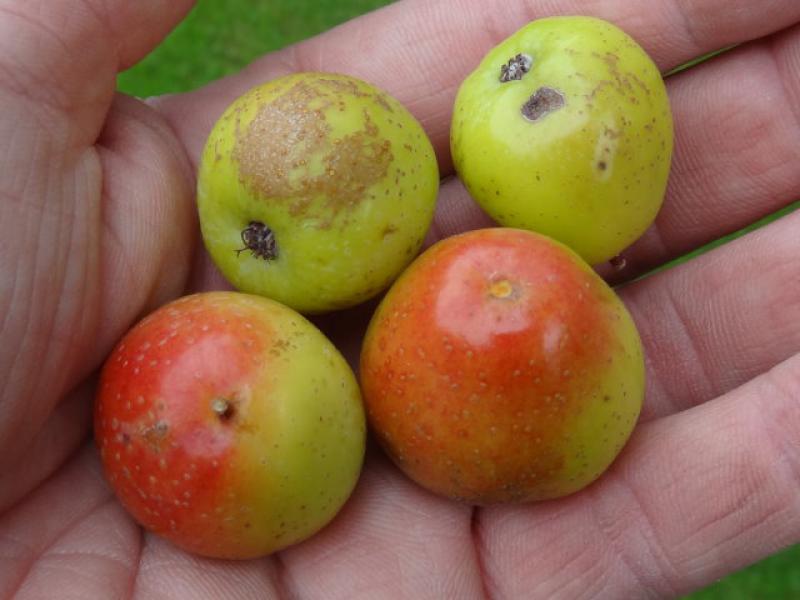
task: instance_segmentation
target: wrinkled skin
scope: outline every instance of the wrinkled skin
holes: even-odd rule
[[[450,111],[458,85],[488,49],[535,17],[587,11],[616,22],[640,40],[663,72],[707,51],[740,42],[739,49],[666,80],[676,122],[676,152],[671,186],[656,224],[626,254],[627,268],[612,275],[618,283],[785,206],[800,196],[797,108],[800,104],[800,6],[795,0],[682,2],[633,0],[493,2],[470,0],[436,3],[408,0],[261,60],[239,75],[190,94],[142,102],[114,94],[114,73],[143,57],[190,8],[190,0],[168,2],[10,0],[0,10],[0,39],[4,45],[0,129],[6,142],[0,169],[0,305],[3,315],[0,354],[0,589],[5,597],[60,597],[215,598],[430,598],[675,597],[800,540],[800,420],[796,402],[800,394],[800,215],[794,214],[686,264],[624,287],[620,292],[643,336],[649,381],[640,424],[614,467],[596,484],[562,502],[476,510],[431,496],[408,481],[379,452],[369,451],[365,471],[350,503],[321,535],[270,558],[232,564],[194,558],[137,528],[104,484],[89,436],[96,370],[126,329],[143,313],[183,292],[222,287],[200,246],[191,177],[211,125],[233,99],[256,83],[295,70],[346,71],[380,86],[409,106],[431,136],[443,173],[453,173],[447,148]],[[441,187],[440,205],[429,240],[488,224],[452,178]],[[353,359],[368,310],[318,320]]]

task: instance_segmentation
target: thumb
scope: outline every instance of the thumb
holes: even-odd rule
[[[135,102],[122,99],[112,112],[117,72],[144,56],[190,10],[193,0],[0,0],[0,137],[5,143],[0,153],[0,351],[0,512],[49,475],[82,440],[89,426],[91,383],[81,383],[113,340],[141,308],[148,296],[167,288],[174,293],[188,268],[189,250],[173,251],[189,247],[190,227],[184,224],[190,208],[189,186],[181,178],[175,155],[181,152],[164,127]]]

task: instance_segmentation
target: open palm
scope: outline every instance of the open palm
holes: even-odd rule
[[[656,224],[628,253],[624,280],[785,206],[800,195],[800,4],[795,0],[531,0],[406,0],[265,58],[233,77],[192,93],[144,102],[114,94],[115,73],[141,59],[191,7],[192,0],[0,0],[0,140],[0,377],[0,597],[20,598],[437,598],[671,597],[685,593],[800,539],[800,213],[795,213],[714,252],[620,289],[645,339],[649,383],[642,421],[613,470],[588,489],[567,499],[541,504],[474,509],[431,496],[403,478],[378,452],[370,451],[359,488],[338,518],[319,535],[278,555],[242,563],[195,558],[142,531],[128,518],[104,484],[89,432],[95,372],[114,343],[142,313],[184,292],[223,286],[199,245],[193,198],[193,170],[211,124],[230,101],[255,83],[297,70],[340,71],[366,79],[400,98],[423,123],[436,148],[443,174],[452,172],[448,149],[450,111],[458,84],[487,49],[531,19],[556,14],[587,13],[614,21],[640,41],[664,71],[713,49],[742,44],[718,59],[667,79],[676,119],[676,155],[667,200]],[[489,223],[454,177],[443,182],[431,240]],[[355,355],[367,311],[356,310],[319,321],[350,356]]]

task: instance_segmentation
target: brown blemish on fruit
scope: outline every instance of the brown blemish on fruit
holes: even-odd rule
[[[525,102],[521,108],[522,115],[529,121],[535,122],[540,120],[549,114],[562,108],[566,102],[563,94],[559,91],[553,88],[547,87],[541,87]]]
[[[362,129],[332,140],[332,129],[325,112],[345,100],[371,95],[352,82],[334,79],[320,79],[313,82],[299,81],[270,102],[259,105],[257,114],[245,128],[237,127],[233,158],[239,165],[241,182],[254,194],[268,200],[287,200],[293,215],[317,220],[320,228],[330,227],[337,214],[344,210],[351,210],[368,197],[366,190],[385,177],[393,158],[391,142],[382,136],[367,110],[363,110]]]
[[[379,93],[374,96],[374,101],[388,112],[393,113],[394,111],[389,103],[387,97],[383,94]]]
[[[387,224],[383,229],[381,233],[381,238],[386,238],[386,237],[395,233],[399,230],[398,229],[395,225],[391,224]]]
[[[248,250],[254,257],[263,259],[267,261],[272,260],[278,257],[278,248],[273,231],[266,224],[256,221],[251,221],[247,227],[241,231],[241,237],[244,247],[236,250],[237,256],[243,251]]]
[[[594,52],[591,55],[604,63],[615,81],[601,81],[597,88],[591,94],[592,99],[601,87],[611,84],[618,93],[626,97],[634,104],[638,104],[639,102],[635,95],[635,90],[633,84],[637,85],[645,95],[649,96],[651,92],[648,85],[635,73],[630,71],[624,72],[620,69],[619,64],[620,58],[616,53],[608,52],[601,54]]]
[[[284,353],[292,349],[292,345],[287,339],[279,338],[274,340],[269,352],[271,355],[278,357]]]
[[[164,421],[160,420],[155,423],[142,429],[140,435],[144,440],[154,451],[159,452],[166,440],[169,428],[168,424]]]
[[[344,94],[359,97],[369,97],[371,94],[360,89],[356,82],[351,80],[343,79],[320,78],[316,80],[319,86],[338,94]]]
[[[594,88],[587,98],[591,101],[595,100],[598,93],[602,91],[605,88],[611,86],[612,88],[614,84],[609,80],[600,80]]]
[[[508,60],[506,64],[501,65],[499,80],[502,83],[521,80],[525,74],[529,72],[533,63],[533,58],[526,54],[518,54]]]

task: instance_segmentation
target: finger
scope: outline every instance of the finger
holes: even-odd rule
[[[92,412],[95,378],[87,379],[78,389],[71,392],[53,409],[23,452],[12,452],[13,460],[0,460],[0,514],[20,500],[28,491],[36,488],[44,479],[64,462],[85,441],[90,428]],[[20,442],[20,438],[16,436],[15,441]]]
[[[749,225],[800,198],[800,91],[800,25],[778,35],[743,47],[668,79],[667,83],[675,117],[676,144],[670,181],[663,207],[655,223],[638,242],[624,252],[627,267],[614,277],[615,281],[627,280],[711,241]]]
[[[391,5],[317,37],[267,56],[242,72],[190,94],[168,97],[157,101],[189,149],[192,160],[196,161],[214,120],[234,98],[256,84],[290,72],[309,70],[336,71],[358,76],[388,91],[409,107],[431,136],[445,174],[450,168],[448,142],[451,113],[457,87],[490,48],[531,20],[556,14],[589,14],[613,21],[639,41],[665,71],[703,53],[775,32],[800,20],[800,5],[794,0],[777,0],[757,4],[747,0],[599,0],[589,5],[582,0],[511,2],[475,0],[405,0]]]
[[[17,599],[58,597],[63,598],[114,598],[127,597],[138,558],[139,532],[112,497],[101,477],[95,449],[88,447],[81,451],[53,477],[0,518],[0,597]]]
[[[97,0],[52,2],[48,0],[3,0],[0,7],[0,69],[4,74],[0,95],[5,112],[15,106],[14,116],[36,127],[46,124],[47,137],[57,139],[71,147],[89,145],[99,135],[105,111],[113,99],[116,73],[137,61],[151,50],[185,15],[193,4],[193,0],[177,0],[170,2],[147,0],[132,2],[124,0]]]
[[[409,481],[384,457],[374,454],[368,460],[355,494],[335,521],[314,538],[282,553],[284,580],[293,597],[324,600],[330,598],[407,598],[436,600],[445,598],[472,599],[484,598],[483,585],[470,530],[471,507],[431,495]]]
[[[590,488],[565,500],[538,505],[485,509],[478,517],[478,540],[491,598],[585,597],[600,598],[678,597],[800,540],[800,421],[800,357],[796,357],[724,397],[688,411],[640,427],[613,468]]]
[[[270,557],[254,560],[240,561],[218,560],[188,554],[170,543],[152,534],[145,534],[145,541],[135,579],[133,600],[149,600],[154,597],[163,600],[177,600],[211,598],[218,600],[256,600],[288,597],[283,592],[275,561]]]
[[[469,195],[460,180],[455,177],[451,177],[442,182],[437,200],[433,221],[424,242],[424,247],[427,247],[438,241],[459,233],[476,229],[499,226],[478,205]]]
[[[120,97],[114,105],[96,151],[87,151],[72,165],[69,158],[54,155],[38,174],[32,165],[2,178],[2,182],[23,180],[23,187],[0,203],[0,226],[3,230],[3,258],[16,269],[2,278],[0,300],[4,315],[0,353],[0,404],[4,418],[0,420],[0,473],[12,478],[23,462],[28,468],[23,478],[14,478],[14,495],[23,492],[22,481],[37,482],[50,473],[90,424],[80,402],[67,402],[76,410],[52,416],[57,404],[97,367],[110,348],[141,311],[178,294],[183,288],[196,227],[185,158],[166,125],[153,110],[132,99]],[[71,422],[56,438],[48,423]]]
[[[114,314],[121,312],[117,302],[97,302],[105,282],[98,275],[103,266],[120,267],[118,247],[107,243],[102,253],[98,243],[104,225],[119,226],[117,241],[129,241],[141,232],[136,217],[143,205],[127,206],[125,223],[117,224],[112,207],[102,205],[102,194],[118,192],[123,173],[148,171],[108,153],[96,153],[88,147],[102,135],[102,127],[113,102],[116,70],[136,59],[192,5],[187,0],[165,3],[155,0],[131,3],[123,0],[65,1],[60,2],[5,0],[0,4],[0,104],[3,108],[0,135],[7,142],[0,163],[0,232],[4,269],[0,287],[0,306],[4,315],[0,348],[0,383],[4,418],[0,424],[0,471],[6,472],[23,452],[60,397],[77,384],[76,374],[87,375],[97,364],[88,364],[87,354],[95,358],[105,339],[97,341],[97,315],[103,308]],[[160,148],[149,157],[163,159],[158,167],[174,167],[171,174],[154,182],[152,170],[136,182],[142,194],[157,192],[167,201],[189,193],[179,159]],[[121,110],[105,131],[108,150],[120,151],[114,141],[137,139],[132,154],[137,159],[143,156],[142,148],[164,138],[165,123],[158,135],[146,130],[132,137],[130,111]],[[109,284],[132,276],[127,268],[103,272]],[[167,204],[161,208],[165,216],[174,216],[190,207],[185,201],[182,208]],[[159,241],[149,252],[173,248],[174,241]],[[115,167],[104,180],[100,172],[103,164]],[[126,202],[139,199],[136,190],[127,189]],[[178,191],[169,197],[163,186],[172,184]],[[182,231],[173,237],[179,241],[188,237]]]
[[[103,211],[101,274],[104,294],[98,310],[100,339],[95,340],[96,353],[92,358],[99,362],[133,320],[183,292],[197,245],[197,216],[193,198],[191,168],[168,126],[158,114],[138,100],[117,94],[96,147],[103,174]]]
[[[108,347],[96,339],[96,317],[101,308],[112,314],[130,313],[130,297],[124,297],[122,310],[115,298],[98,304],[98,288],[136,276],[144,256],[137,253],[133,275],[122,262],[117,242],[125,243],[154,238],[152,223],[145,233],[137,226],[155,198],[164,201],[160,216],[177,217],[191,207],[175,197],[189,197],[180,148],[163,140],[173,138],[166,125],[154,126],[153,112],[145,116],[122,100],[102,131],[113,102],[116,71],[134,61],[149,50],[191,6],[190,0],[167,3],[153,0],[132,3],[119,0],[64,1],[60,2],[5,0],[0,3],[0,48],[8,51],[0,53],[0,104],[3,108],[0,135],[7,143],[0,166],[0,230],[3,241],[3,263],[12,267],[0,281],[0,302],[3,312],[0,382],[3,388],[3,407],[8,416],[0,425],[0,440],[10,440],[7,431],[15,431],[21,450],[51,408],[56,396],[75,384],[75,370],[85,375],[97,364],[88,365],[79,348],[89,337],[94,345]],[[172,250],[187,238],[188,227],[179,227],[170,239],[142,245],[144,253]],[[101,200],[124,190],[125,210],[117,212]],[[140,293],[156,295],[167,285],[142,279]],[[105,224],[117,236],[100,251],[98,240]],[[135,161],[147,158],[169,173],[165,177]],[[36,398],[32,412],[14,410],[32,396]],[[124,189],[125,175],[137,174],[136,189]],[[105,148],[97,153],[87,147],[102,137]],[[4,470],[14,453],[2,452],[0,470]],[[39,381],[33,381],[31,364],[41,371]],[[105,179],[100,172],[102,165],[112,167]],[[171,267],[169,256],[159,259]],[[171,196],[164,187],[174,188]],[[176,256],[186,258],[187,250]]]
[[[800,212],[796,212],[769,225],[680,266],[627,286],[619,291],[632,314],[643,339],[647,364],[647,392],[642,418],[647,419],[674,413],[722,394],[765,372],[800,351],[800,248]]]

